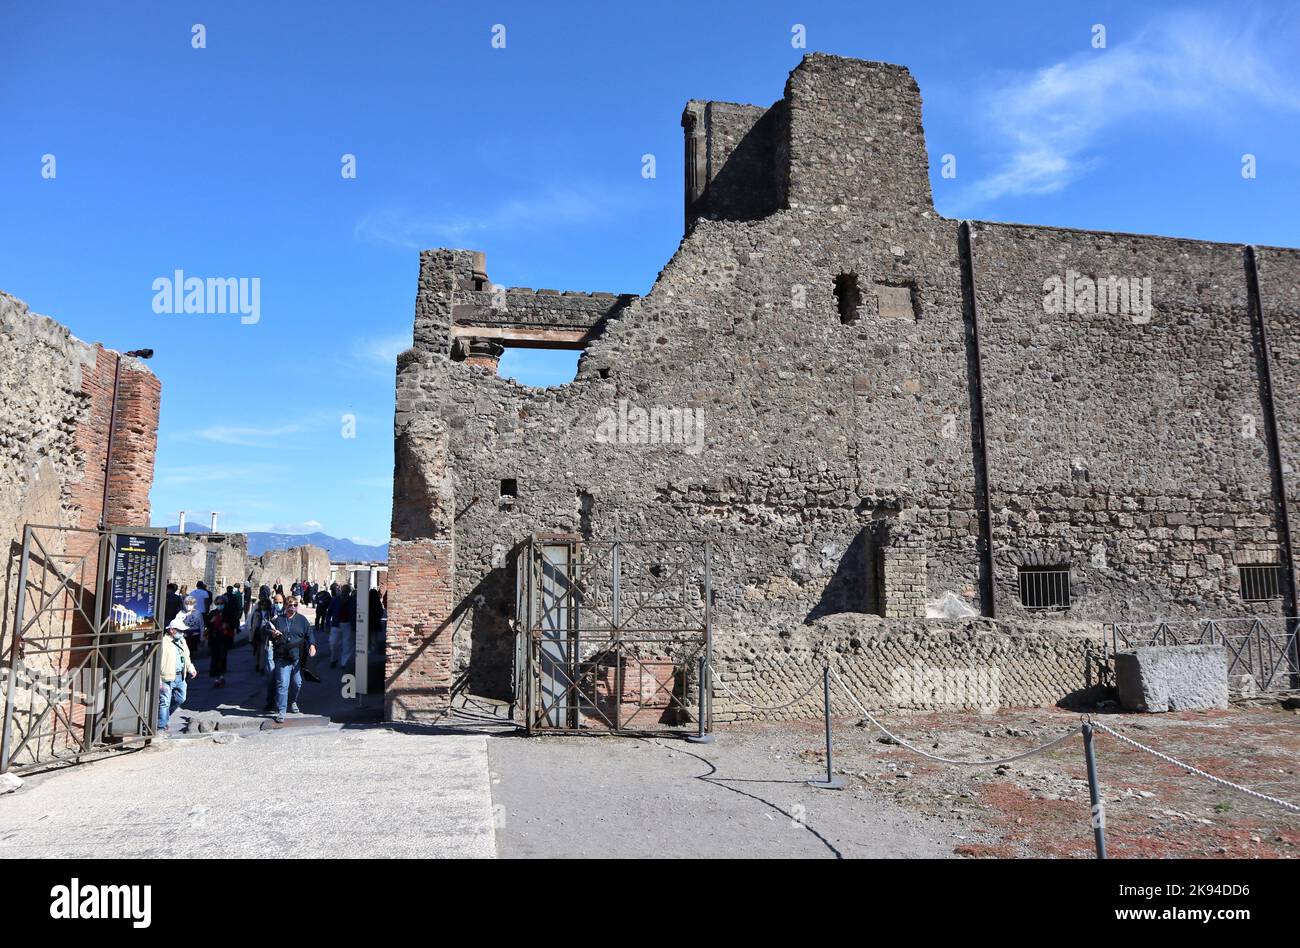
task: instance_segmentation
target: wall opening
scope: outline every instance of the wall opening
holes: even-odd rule
[[[834,291],[841,323],[846,325],[855,323],[858,318],[862,299],[858,276],[853,273],[836,275],[834,282]]]
[[[516,498],[518,494],[517,479],[511,478],[507,479],[502,479],[500,483],[500,494],[501,498]]]
[[[1070,608],[1071,601],[1068,563],[1049,566],[1018,566],[1018,579],[1021,604],[1029,611],[1064,611]]]
[[[587,540],[591,540],[593,535],[592,517],[594,506],[594,496],[588,492],[579,490],[577,494],[577,509],[580,535]]]
[[[1277,563],[1271,564],[1238,564],[1241,598],[1247,602],[1267,602],[1281,599],[1281,568]]]
[[[498,363],[497,372],[500,377],[513,380],[531,387],[551,387],[567,384],[577,377],[578,360],[582,353],[581,349],[553,349],[506,347]]]

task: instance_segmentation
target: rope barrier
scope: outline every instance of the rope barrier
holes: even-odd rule
[[[1293,812],[1300,813],[1300,806],[1259,792],[1211,774],[1168,755],[1146,746],[1093,719],[1091,723],[1094,728],[1104,731],[1119,740],[1173,765],[1218,784],[1237,790],[1252,797],[1281,806]]]
[[[760,711],[776,711],[783,710],[801,701],[809,695],[821,682],[815,681],[799,696],[784,704],[773,706],[763,706],[753,704],[738,696],[721,678],[710,674],[710,680],[721,686],[733,699],[753,710]]]
[[[834,667],[830,665],[830,671],[859,712],[885,734],[900,745],[926,758],[951,765],[987,767],[1008,763],[1029,757],[1066,742],[1078,736],[1077,732],[1072,730],[1045,744],[1027,751],[1007,757],[981,761],[962,760],[947,758],[931,754],[914,746],[891,732],[867,711],[838,673]]]

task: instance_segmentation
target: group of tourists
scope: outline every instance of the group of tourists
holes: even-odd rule
[[[215,687],[225,687],[229,653],[241,628],[249,637],[256,674],[268,676],[264,711],[281,724],[287,713],[299,713],[298,698],[304,678],[304,664],[317,654],[317,635],[328,629],[330,668],[349,666],[355,659],[356,594],[348,584],[331,583],[327,589],[316,583],[294,582],[287,596],[280,584],[260,586],[256,601],[249,606],[251,588],[229,586],[215,598],[201,580],[192,592],[169,582],[160,663],[158,731],[166,731],[171,715],[184,704],[189,681],[198,675],[193,659],[205,641],[210,655],[209,674]],[[377,589],[372,589],[369,598],[371,643],[380,627],[385,602]],[[301,611],[309,605],[315,611],[312,622]],[[320,681],[307,664],[306,675],[310,680]]]

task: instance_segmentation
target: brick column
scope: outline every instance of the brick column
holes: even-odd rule
[[[161,386],[159,380],[133,359],[123,357],[118,389],[113,451],[109,473],[108,500],[105,521],[108,526],[148,526],[150,518],[149,494],[153,477],[160,406]]]
[[[880,531],[880,595],[881,615],[886,618],[924,617],[926,613],[927,579],[927,551],[924,533],[913,520],[901,519],[883,522]]]
[[[448,708],[452,681],[455,596],[454,499],[448,468],[446,424],[427,409],[418,365],[398,374],[395,420],[395,450],[393,514],[387,573],[388,615],[385,667],[385,719],[390,720],[423,721]]]
[[[387,579],[389,592],[385,678],[385,720],[428,721],[448,707],[452,677],[452,621],[454,570],[454,547],[452,539],[420,539],[401,541],[395,539],[390,542]]]

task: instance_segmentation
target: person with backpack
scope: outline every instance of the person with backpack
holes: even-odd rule
[[[315,609],[315,618],[314,631],[319,634],[327,628],[331,598],[327,590],[318,590],[314,597],[313,602]]]
[[[240,590],[229,585],[226,590],[223,614],[224,622],[227,632],[233,636],[234,632],[238,630],[242,622],[244,611],[242,595]]]
[[[259,599],[248,619],[248,630],[251,643],[255,669],[258,675],[269,674],[272,670],[271,640],[272,622],[276,614],[274,607],[268,595]]]
[[[286,713],[299,713],[297,700],[302,684],[302,661],[317,654],[312,626],[305,616],[298,612],[298,600],[292,595],[285,598],[284,612],[273,620],[271,636],[274,650],[274,661],[272,677],[268,685],[266,712],[274,714],[275,723],[283,723]]]
[[[228,624],[225,597],[219,596],[215,602],[207,623],[207,639],[210,656],[210,676],[214,681],[214,687],[224,687],[228,653],[234,642],[234,630],[238,626]]]

